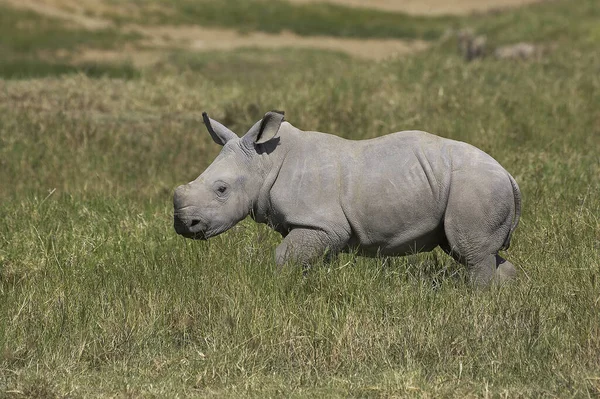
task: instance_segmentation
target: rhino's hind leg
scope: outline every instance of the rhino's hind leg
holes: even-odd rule
[[[516,274],[515,266],[498,255],[510,230],[514,212],[514,200],[512,190],[507,177],[481,171],[479,176],[476,171],[467,176],[458,174],[453,177],[444,223],[444,229],[448,243],[441,247],[468,268],[471,280],[475,285],[486,286],[493,282],[502,282],[512,279]],[[478,185],[477,182],[486,182]]]

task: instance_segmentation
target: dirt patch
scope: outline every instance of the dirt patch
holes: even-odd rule
[[[304,37],[290,32],[283,32],[279,34],[271,34],[256,32],[241,34],[233,30],[214,28],[204,28],[196,26],[170,26],[142,27],[138,26],[130,28],[153,39],[152,45],[159,46],[172,47],[174,43],[179,47],[198,51],[207,50],[230,50],[247,47],[252,48],[282,48],[291,47],[323,49],[343,52],[359,58],[379,60],[392,56],[418,51],[426,48],[428,44],[422,40],[408,41],[393,39],[384,40],[378,39],[354,39],[319,36]]]
[[[242,36],[233,31],[216,29],[203,29],[195,27],[189,27],[187,33],[180,27],[163,27],[155,29],[155,33],[161,32],[161,34],[148,39],[145,47],[151,46],[153,50],[142,50],[133,48],[116,50],[82,49],[70,58],[75,64],[98,61],[115,63],[120,62],[127,62],[137,67],[143,67],[155,64],[161,61],[165,55],[159,48],[177,48],[195,51],[224,50],[234,50],[240,48],[262,48],[266,49],[289,48],[312,48],[343,52],[355,57],[365,59],[378,60],[422,50],[429,45],[425,42],[420,41],[406,42],[399,40],[349,40],[326,37],[302,37],[288,32],[277,35],[272,35],[257,33]]]
[[[161,61],[164,57],[164,55],[161,51],[133,49],[129,51],[125,50],[117,50],[83,49],[70,58],[72,63],[76,65],[96,62],[111,63],[128,63],[137,68],[142,68],[148,66],[154,65]]]
[[[92,30],[104,29],[113,26],[112,22],[104,19],[86,16],[81,12],[76,12],[70,11],[71,7],[62,8],[52,4],[48,4],[43,1],[17,0],[7,0],[7,2],[16,8],[27,9],[31,10],[43,15],[65,20],[82,27]]]
[[[545,0],[454,0],[450,1],[446,0],[371,0],[367,1],[363,0],[287,0],[293,3],[308,3],[327,2],[346,6],[368,8],[399,12],[415,15],[462,15],[520,6],[543,1]]]

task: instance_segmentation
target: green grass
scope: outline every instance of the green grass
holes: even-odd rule
[[[307,51],[249,51],[200,55],[175,53],[169,61],[132,80],[70,76],[0,82],[0,397],[172,397],[179,396],[256,397],[476,397],[600,397],[600,113],[599,52],[589,52],[589,26],[598,8],[588,9],[589,19],[566,7],[559,22],[576,19],[573,29],[559,39],[557,48],[539,60],[512,62],[487,59],[467,64],[448,46],[441,45],[423,53],[374,65],[339,55]],[[524,195],[523,216],[507,257],[522,269],[519,282],[500,288],[473,290],[465,280],[465,270],[439,251],[403,258],[369,259],[345,255],[329,267],[317,265],[304,280],[299,269],[275,273],[273,251],[281,237],[250,219],[208,242],[193,242],[176,236],[172,228],[171,192],[177,185],[195,178],[219,152],[200,122],[204,109],[241,134],[267,109],[284,109],[288,120],[300,128],[325,131],[360,140],[397,130],[417,128],[473,143],[498,159],[516,178]]]
[[[8,61],[0,61],[0,76],[6,79],[27,79],[80,73],[92,78],[105,77],[127,79],[132,79],[140,76],[140,71],[136,69],[131,65],[126,63],[121,64],[89,63],[79,63],[75,65],[67,63],[63,63],[52,61],[48,62],[33,58]]]
[[[138,75],[132,66],[127,64],[83,63],[75,64],[69,59],[81,49],[113,49],[139,39],[138,35],[130,33],[122,33],[115,29],[102,29],[90,31],[70,25],[65,21],[40,15],[31,11],[18,10],[4,5],[0,5],[0,73],[0,77],[7,79],[52,76],[73,73],[83,73],[90,77],[107,76],[111,77],[132,78]],[[57,55],[60,51],[68,53],[66,57]]]
[[[147,2],[141,3],[135,0],[128,0],[129,5],[138,5],[140,11],[137,17],[126,16],[116,13],[111,16],[118,21],[127,22],[133,20],[146,24],[185,24],[224,27],[245,31],[259,31],[277,33],[286,30],[302,35],[321,35],[345,37],[361,37],[382,38],[389,37],[430,40],[439,38],[456,19],[452,17],[420,17],[369,9],[360,9],[324,3],[312,4],[293,4],[280,0],[248,0],[241,2],[230,0],[217,1],[209,0],[194,1],[190,0],[179,0],[175,2],[160,0],[153,0],[152,3],[158,7],[142,8]]]
[[[3,5],[0,8],[0,49],[14,53],[23,54],[43,50],[73,49],[82,46],[89,48],[109,49],[126,43],[139,37],[134,34],[123,34],[113,29],[102,29],[90,31],[75,27],[62,20],[44,16],[32,11],[20,10]]]
[[[480,13],[463,16],[413,16],[402,13],[341,6],[327,3],[295,4],[280,0],[247,0],[240,2],[233,0],[212,1],[179,0],[175,2],[163,0],[152,0],[153,7],[147,7],[148,2],[129,0],[124,3],[137,12],[126,14],[116,12],[103,15],[120,23],[134,22],[151,25],[160,24],[182,24],[232,28],[243,32],[260,31],[271,33],[290,31],[303,36],[322,35],[341,37],[423,39],[433,41],[442,37],[446,32],[461,28],[470,27],[479,33],[487,35],[494,44],[509,44],[517,41],[550,42],[562,40],[576,40],[597,44],[600,39],[600,29],[596,22],[600,17],[596,0],[557,1],[543,2],[501,12]],[[122,6],[124,2],[120,1],[114,3]]]
[[[303,75],[308,65],[312,72],[320,76],[332,75],[339,69],[347,69],[350,64],[356,64],[367,63],[354,59],[349,55],[339,52],[312,49],[292,48],[281,50],[274,50],[250,48],[241,48],[233,52],[229,51],[191,52],[172,52],[167,61],[155,68],[152,74],[168,72],[187,73],[199,73],[208,78],[213,82],[230,85],[237,82],[241,83],[250,81],[263,82],[272,78],[275,71],[285,70],[289,75],[296,76]],[[250,115],[254,119],[259,120],[264,114],[263,110],[257,110]],[[250,103],[251,107],[257,108]]]
[[[595,0],[578,0],[573,2],[565,1],[553,1],[543,2],[525,7],[506,11],[501,13],[481,16],[471,16],[462,21],[462,26],[471,26],[478,32],[486,35],[498,44],[509,44],[521,41],[549,43],[576,41],[581,45],[585,44],[589,46],[597,47],[600,37],[600,27],[596,22],[600,17],[600,11]]]

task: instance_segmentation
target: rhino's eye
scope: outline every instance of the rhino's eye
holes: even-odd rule
[[[228,194],[229,190],[229,186],[227,183],[220,181],[216,181],[213,187],[217,196],[221,198],[225,198]]]

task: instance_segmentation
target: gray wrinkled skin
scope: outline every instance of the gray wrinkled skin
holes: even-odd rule
[[[250,214],[258,223],[266,223],[285,237],[276,250],[276,265],[293,262],[306,266],[326,253],[328,258],[340,252],[356,251],[364,256],[403,255],[432,250],[437,246],[468,267],[472,281],[479,286],[509,279],[516,274],[515,266],[498,255],[498,251],[507,248],[520,216],[520,191],[513,177],[489,155],[471,145],[419,131],[404,131],[369,140],[353,141],[323,133],[301,131],[283,120],[283,115],[270,111],[241,138],[219,123],[205,116],[205,122],[214,141],[224,146],[217,158],[197,179],[176,189],[174,196],[174,226],[177,233],[189,238],[206,239],[224,232]]]

